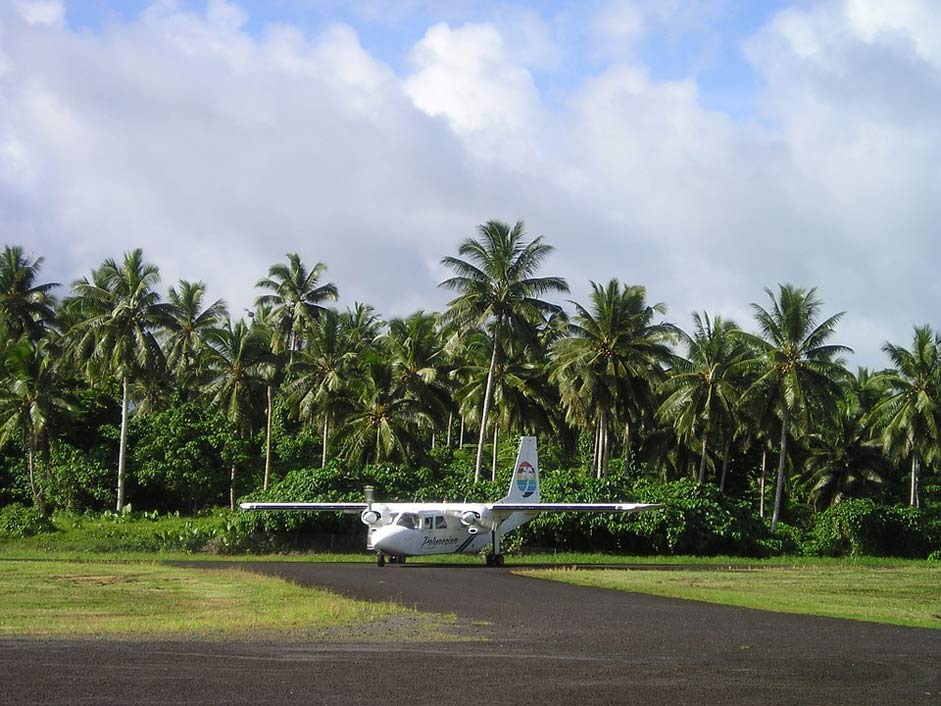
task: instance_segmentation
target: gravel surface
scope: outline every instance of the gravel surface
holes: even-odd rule
[[[474,640],[424,644],[397,641],[395,633],[379,643],[373,633],[364,642],[159,642],[0,640],[0,704],[334,704],[541,704],[748,705],[941,705],[941,631],[764,612],[566,585],[511,575],[509,567],[405,565],[381,568],[365,564],[239,563],[241,567],[363,598],[392,600],[427,611],[454,613],[460,618],[455,631]]]

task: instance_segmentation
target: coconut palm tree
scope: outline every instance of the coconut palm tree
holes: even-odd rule
[[[593,282],[590,309],[574,302],[576,313],[569,326],[569,336],[557,341],[553,349],[554,368],[551,376],[558,383],[570,422],[593,425],[595,437],[594,471],[599,478],[606,470],[611,448],[610,431],[615,423],[627,424],[640,406],[651,403],[653,385],[662,378],[664,367],[672,357],[668,342],[676,329],[669,323],[654,323],[654,317],[667,311],[663,303],[648,304],[644,287],[623,285],[616,279],[611,279],[605,287]]]
[[[15,339],[25,334],[34,340],[41,337],[45,329],[55,320],[54,301],[51,292],[59,283],[36,284],[36,280],[43,261],[42,256],[32,260],[24,255],[21,247],[7,245],[0,256],[0,321],[6,322],[7,334]]]
[[[338,296],[338,289],[333,283],[319,284],[319,280],[327,266],[320,262],[316,263],[312,269],[308,270],[301,261],[298,253],[287,253],[288,262],[272,265],[269,269],[268,277],[260,279],[255,286],[259,288],[270,290],[274,293],[260,296],[255,299],[256,306],[269,306],[278,322],[278,327],[287,338],[289,359],[293,360],[293,353],[300,347],[303,329],[326,309],[322,304],[327,301],[335,301]]]
[[[745,334],[757,354],[746,366],[754,375],[754,380],[745,393],[745,397],[756,396],[772,401],[781,421],[781,436],[772,524],[775,530],[779,521],[788,453],[788,439],[792,431],[809,428],[811,420],[818,413],[833,413],[841,393],[838,381],[845,377],[846,371],[834,357],[852,350],[844,346],[826,343],[832,337],[843,312],[836,314],[818,323],[822,303],[817,297],[815,288],[805,289],[783,284],[776,295],[769,289],[764,289],[771,300],[770,311],[753,302],[752,306],[762,337]]]
[[[400,388],[403,394],[417,401],[424,406],[436,427],[444,424],[452,407],[450,395],[446,383],[448,371],[445,366],[446,356],[443,342],[439,334],[436,315],[419,311],[404,319],[394,319],[389,322],[388,331],[377,339],[386,347],[395,382]]]
[[[162,363],[163,354],[155,336],[157,324],[166,318],[166,310],[155,287],[159,280],[159,268],[144,261],[141,248],[126,253],[120,264],[109,258],[87,278],[73,282],[72,292],[80,319],[68,334],[73,353],[85,363],[87,373],[93,376],[103,372],[113,375],[121,384],[121,426],[119,448],[117,495],[117,510],[123,510],[125,499],[126,438],[131,384],[145,376],[145,372]]]
[[[284,387],[291,409],[308,424],[320,420],[323,432],[321,465],[325,466],[327,462],[331,428],[349,408],[348,389],[355,370],[359,334],[355,335],[356,341],[351,340],[350,332],[344,322],[344,316],[329,308],[305,332],[307,344],[298,354],[291,369],[291,381]]]
[[[941,459],[941,335],[934,333],[929,325],[915,327],[911,350],[886,342],[882,350],[888,354],[894,367],[876,375],[875,379],[889,388],[888,396],[872,410],[872,418],[877,429],[881,430],[882,443],[887,452],[899,459],[910,461],[911,467],[909,501],[912,506],[919,506],[919,474],[922,463],[935,464]]]
[[[491,480],[496,480],[498,443],[500,429],[522,433],[538,429],[551,430],[558,421],[554,411],[559,408],[559,400],[554,387],[550,384],[545,356],[526,355],[511,350],[511,354],[497,364],[492,377],[492,405],[490,415],[492,422],[492,457]],[[493,343],[489,336],[481,330],[466,338],[459,360],[460,364],[453,371],[453,378],[461,383],[455,395],[464,402],[463,416],[476,421],[480,402],[484,396],[490,372],[489,364]]]
[[[263,489],[267,491],[270,481],[271,469],[273,422],[275,407],[275,398],[285,378],[288,362],[284,352],[287,344],[269,305],[258,305],[254,311],[248,312],[252,330],[262,337],[265,342],[267,350],[267,361],[260,369],[266,387],[265,462],[263,481]]]
[[[234,322],[230,320],[221,328],[210,331],[208,337],[213,375],[211,382],[204,388],[204,392],[213,407],[226,418],[243,441],[250,438],[257,418],[259,404],[265,385],[262,375],[264,366],[267,362],[268,350],[263,336],[240,319]],[[237,464],[233,461],[230,468],[230,509],[235,510]]]
[[[46,514],[45,493],[45,483],[38,480],[37,461],[47,460],[50,421],[57,410],[66,410],[72,408],[59,393],[59,385],[54,364],[57,359],[55,347],[48,339],[31,340],[24,336],[17,341],[9,344],[4,352],[4,369],[0,384],[0,444],[12,438],[19,438],[27,452],[27,465],[30,487],[36,507],[42,514]]]
[[[198,387],[205,381],[208,346],[206,339],[209,332],[217,328],[228,315],[225,302],[219,298],[207,306],[205,300],[206,285],[202,282],[192,282],[180,279],[177,287],[171,286],[168,291],[164,318],[161,322],[163,330],[163,342],[167,366],[174,378],[177,390],[189,399],[194,395]]]
[[[457,274],[440,283],[440,287],[458,292],[458,296],[450,301],[443,320],[461,332],[485,326],[493,343],[487,381],[480,418],[480,432],[475,469],[475,483],[480,477],[486,431],[496,368],[507,352],[510,337],[528,342],[537,340],[537,327],[545,315],[561,311],[561,307],[539,298],[548,293],[569,291],[565,280],[559,277],[536,277],[536,272],[553,249],[540,236],[527,242],[523,222],[519,221],[513,226],[497,221],[489,221],[478,228],[479,239],[467,238],[458,247],[459,257],[445,257],[441,262]]]
[[[677,332],[686,349],[686,358],[675,358],[663,389],[666,396],[658,410],[658,416],[671,423],[678,435],[689,440],[699,436],[702,441],[698,477],[700,485],[705,482],[708,441],[715,425],[723,423],[729,435],[734,410],[742,391],[742,380],[736,369],[748,352],[741,339],[737,325],[718,316],[712,321],[707,313],[693,312],[694,332],[692,336],[682,331]]]
[[[351,398],[352,408],[339,432],[339,440],[348,461],[365,461],[371,459],[376,463],[396,458],[403,459],[407,457],[410,448],[418,447],[418,440],[413,431],[421,422],[430,423],[430,415],[417,400],[403,395],[401,389],[395,382],[393,370],[382,354],[373,351],[367,354],[354,380]]]
[[[828,419],[828,423],[808,436],[808,455],[805,464],[809,499],[819,511],[836,504],[846,498],[870,496],[883,482],[889,467],[878,439],[873,439],[865,422],[862,409],[850,393],[838,403],[837,413]]]

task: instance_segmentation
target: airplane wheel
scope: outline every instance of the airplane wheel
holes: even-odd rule
[[[494,566],[495,556],[492,554],[488,553],[485,558],[485,562],[486,566],[491,567],[489,566]]]
[[[377,566],[382,568],[385,564],[385,559],[384,555],[380,552],[381,553],[377,553]]]
[[[495,565],[498,566],[504,566],[504,555],[500,554],[500,555],[495,556]]]

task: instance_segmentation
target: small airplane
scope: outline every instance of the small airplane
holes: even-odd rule
[[[366,549],[376,553],[378,567],[384,566],[388,555],[390,563],[405,563],[406,557],[454,553],[477,553],[489,543],[493,547],[486,557],[486,566],[501,566],[504,562],[501,544],[502,536],[545,512],[636,512],[660,508],[660,504],[611,503],[541,503],[536,438],[524,436],[521,441],[508,493],[502,500],[491,503],[380,503],[374,502],[371,487],[366,487],[366,501],[361,503],[282,503],[248,502],[239,505],[243,510],[340,511],[348,513],[360,513],[361,521],[368,527]]]

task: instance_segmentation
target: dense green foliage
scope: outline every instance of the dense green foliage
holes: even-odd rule
[[[127,547],[225,550],[316,546],[312,537],[356,537],[363,530],[355,516],[286,514],[211,514],[241,498],[297,500],[359,499],[366,483],[387,499],[490,499],[502,496],[519,434],[538,435],[545,498],[572,501],[628,499],[662,502],[664,510],[640,515],[544,515],[514,535],[511,546],[646,553],[880,555],[922,557],[940,551],[941,339],[929,326],[915,327],[912,349],[886,342],[890,367],[876,373],[847,371],[838,339],[841,313],[827,315],[815,289],[782,284],[754,308],[756,333],[721,317],[695,312],[692,335],[668,320],[666,304],[648,302],[645,287],[616,280],[592,285],[589,303],[570,302],[572,315],[551,298],[568,290],[565,280],[540,272],[551,247],[539,237],[528,240],[522,225],[490,221],[442,262],[454,275],[441,284],[456,294],[443,314],[424,312],[386,322],[366,303],[339,311],[327,305],[339,295],[322,262],[309,267],[293,252],[255,283],[261,293],[247,318],[231,318],[224,302],[208,300],[205,283],[180,281],[161,293],[158,269],[138,249],[105,261],[56,299],[57,284],[40,282],[42,261],[8,245],[0,257],[0,506],[8,508],[4,536],[43,530],[47,516],[80,518],[87,536],[116,540],[125,528],[146,526],[153,514],[202,516],[164,529],[127,531]],[[99,528],[88,514],[112,509]]]
[[[32,536],[44,532],[52,531],[54,527],[48,519],[33,508],[27,507],[19,503],[12,503],[0,509],[0,539],[7,538],[19,538]]]

